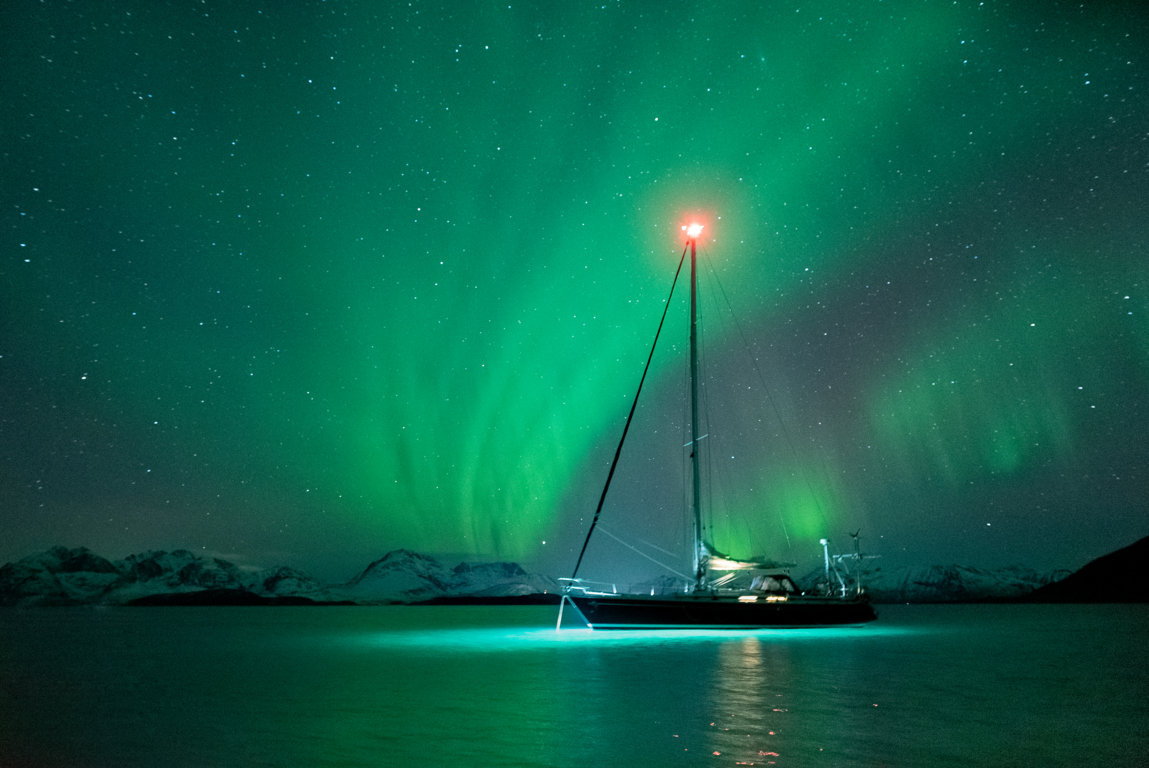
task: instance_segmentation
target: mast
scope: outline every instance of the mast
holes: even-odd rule
[[[700,475],[698,393],[697,297],[696,278],[696,240],[702,229],[701,224],[691,224],[686,230],[689,237],[690,255],[690,335],[691,441],[692,491],[692,510],[694,526],[693,547],[693,563],[695,574],[695,591],[705,588],[706,574],[706,558],[703,548]]]

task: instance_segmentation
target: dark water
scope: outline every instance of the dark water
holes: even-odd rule
[[[1141,766],[1149,764],[1149,669],[1144,656],[1149,635],[1149,606],[887,606],[876,624],[857,629],[694,634],[554,632],[554,609],[493,607],[52,609],[0,612],[0,766],[557,766],[766,765],[793,766]]]

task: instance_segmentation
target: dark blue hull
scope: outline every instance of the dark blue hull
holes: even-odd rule
[[[818,627],[862,624],[876,619],[876,614],[868,599],[863,597],[847,599],[793,596],[785,600],[771,601],[761,598],[751,602],[734,595],[716,595],[704,593],[662,596],[574,594],[568,596],[587,625],[593,629],[743,629],[789,627]]]

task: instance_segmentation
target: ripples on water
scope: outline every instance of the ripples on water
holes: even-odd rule
[[[1143,606],[886,606],[878,622],[861,628],[697,633],[554,631],[554,609],[493,607],[136,609],[7,611],[0,616],[0,765],[338,766],[875,765],[1143,765],[1149,716],[1143,646],[1149,638],[1149,609]]]

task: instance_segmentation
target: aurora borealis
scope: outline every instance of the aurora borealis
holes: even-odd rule
[[[764,547],[791,558],[860,527],[871,549],[920,561],[1074,567],[1144,535],[1149,504],[1149,216],[1148,21],[1136,5],[1051,2],[600,3],[414,2],[245,2],[7,3],[0,28],[2,151],[0,158],[0,562],[63,542],[118,556],[151,548],[185,547],[267,565],[285,563],[342,576],[393,547],[516,560],[560,574],[574,564],[681,250],[678,225],[695,213],[708,222],[700,248],[741,326],[708,328],[711,372],[748,374],[734,359],[735,342],[750,339],[774,404],[749,377],[732,409],[741,424],[711,459],[745,487],[720,503],[726,511],[762,506],[749,523],[715,522],[716,543],[738,554]],[[654,449],[640,439],[605,522],[635,508],[673,506],[668,480],[627,492]],[[647,424],[665,436],[680,367],[656,365]],[[777,409],[795,451],[751,447],[781,433],[755,414]]]

